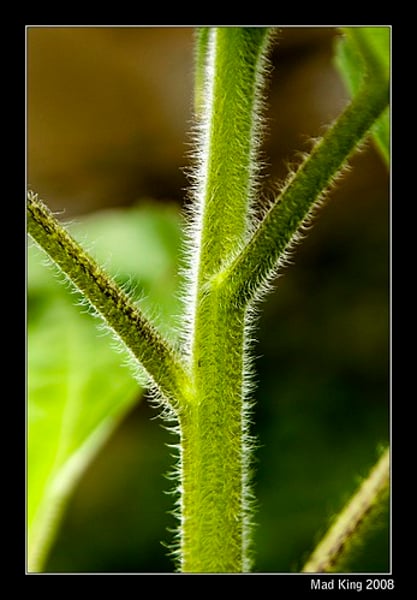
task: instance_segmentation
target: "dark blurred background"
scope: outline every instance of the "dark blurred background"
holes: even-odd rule
[[[371,143],[351,160],[352,170],[340,181],[303,242],[294,254],[294,265],[287,268],[263,306],[255,348],[257,380],[254,432],[260,442],[256,457],[255,490],[258,502],[255,571],[284,572],[299,570],[318,538],[378,457],[378,450],[389,440],[389,173]],[[189,28],[107,28],[29,27],[28,32],[28,183],[54,209],[65,210],[65,216],[77,216],[109,207],[132,205],[145,198],[182,205],[188,184],[182,168],[187,166],[192,116],[193,72],[193,30]],[[72,499],[46,569],[51,571],[110,572],[170,572],[173,566],[161,542],[169,542],[174,521],[169,514],[172,498],[164,493],[171,485],[163,476],[173,465],[166,443],[173,442],[145,401],[132,411],[85,474]],[[282,28],[272,59],[274,67],[269,88],[266,138],[263,149],[267,194],[274,187],[268,182],[284,178],[290,163],[297,162],[297,152],[308,151],[310,138],[323,134],[325,126],[341,112],[349,97],[331,60],[338,31],[333,28]],[[387,513],[380,516],[380,523],[348,567],[352,571],[382,572],[389,569]]]

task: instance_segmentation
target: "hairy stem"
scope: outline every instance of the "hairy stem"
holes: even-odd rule
[[[158,388],[174,409],[178,410],[180,404],[189,387],[188,380],[185,370],[175,352],[161,336],[132,301],[80,246],[59,223],[36,194],[28,192],[28,233],[84,296],[145,370],[151,380]]]
[[[268,30],[260,28],[220,28],[211,30],[207,45],[204,113],[206,120],[202,123],[200,176],[196,196],[198,214],[195,225],[196,245],[191,251],[197,258],[192,283],[192,329],[190,333],[190,357],[195,397],[180,418],[182,454],[182,487],[181,570],[188,572],[241,572],[249,569],[249,520],[247,408],[244,398],[244,311],[235,311],[221,282],[211,277],[220,270],[222,263],[243,244],[247,231],[255,164],[257,108]]]
[[[255,152],[258,138],[257,128],[259,95],[262,82],[261,74],[265,49],[268,38],[268,28],[220,28],[210,30],[208,40],[204,41],[205,59],[200,68],[205,67],[204,97],[204,121],[201,126],[202,138],[198,188],[196,192],[200,212],[199,235],[199,270],[198,283],[200,289],[210,275],[219,271],[221,264],[242,245],[248,225],[248,211],[254,186],[256,162]]]
[[[247,27],[202,28],[197,37],[195,110],[199,132],[199,164],[196,174],[194,217],[191,232],[187,327],[183,358],[176,352],[145,317],[141,311],[65,230],[34,193],[28,195],[28,232],[84,296],[139,362],[178,416],[180,437],[180,569],[185,572],[240,572],[250,570],[251,503],[249,468],[251,445],[249,433],[248,362],[246,351],[250,306],[274,274],[280,261],[325,191],[387,105],[389,94],[387,76],[359,31],[351,33],[370,70],[363,88],[316,146],[295,174],[291,176],[282,192],[255,230],[252,207],[256,184],[256,153],[259,142],[260,94],[264,79],[266,53],[271,35],[269,28]],[[377,504],[388,483],[389,460],[386,452],[312,556],[303,571],[329,570]]]
[[[334,523],[314,551],[302,571],[307,573],[328,572],[334,569],[343,558],[357,538],[361,536],[363,529],[377,511],[378,507],[384,500],[389,487],[390,463],[388,448],[381,456],[377,463],[346,506],[336,518]]]

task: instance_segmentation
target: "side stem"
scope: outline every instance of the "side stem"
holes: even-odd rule
[[[327,572],[332,571],[342,559],[356,539],[359,539],[363,529],[384,499],[389,488],[390,462],[389,450],[387,448],[360,487],[337,517],[334,523],[318,545],[304,567],[302,571],[308,573]]]
[[[33,239],[85,297],[105,322],[113,331],[145,370],[151,381],[155,384],[174,410],[178,410],[185,401],[189,385],[188,377],[179,357],[133,302],[85,251],[81,247],[58,222],[49,210],[36,194],[28,192],[27,216],[28,232]]]
[[[310,155],[291,178],[252,236],[249,242],[223,274],[234,288],[235,306],[245,306],[256,298],[275,274],[280,262],[297,238],[303,225],[307,223],[312,213],[335,178],[345,166],[348,159],[388,104],[389,96],[388,81],[378,79],[367,83],[314,148]]]

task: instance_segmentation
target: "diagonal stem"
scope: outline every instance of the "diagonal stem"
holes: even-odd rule
[[[378,80],[368,82],[315,147],[312,152],[299,169],[290,179],[286,186],[252,236],[249,242],[229,267],[225,269],[223,276],[226,286],[230,283],[235,306],[240,307],[248,305],[265,287],[276,271],[285,254],[297,240],[297,234],[307,222],[315,208],[319,205],[322,195],[341,171],[349,157],[388,104],[389,90],[387,80]]]
[[[147,374],[173,408],[178,410],[189,389],[189,379],[176,353],[162,337],[128,296],[81,247],[58,222],[50,211],[35,193],[28,192],[28,210],[27,214],[28,232],[34,240],[87,299],[100,316],[127,348],[145,370]]]
[[[363,482],[357,491],[337,517],[334,523],[314,551],[302,571],[308,573],[330,572],[341,561],[355,539],[359,537],[365,524],[375,514],[377,507],[384,501],[389,486],[390,464],[389,449],[386,449],[368,476]]]

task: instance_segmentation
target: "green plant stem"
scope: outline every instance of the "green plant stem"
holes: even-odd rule
[[[218,272],[223,262],[242,245],[248,226],[248,216],[255,177],[255,154],[258,138],[259,96],[262,80],[263,57],[268,39],[268,28],[219,28],[210,30],[211,38],[202,45],[206,48],[204,64],[206,73],[204,108],[203,141],[201,148],[201,163],[199,188],[197,192],[197,200],[200,204],[201,220],[199,247],[199,272],[198,283],[200,291],[210,275]]]
[[[220,270],[223,262],[242,245],[248,228],[248,217],[254,174],[253,166],[256,143],[257,103],[268,30],[256,28],[220,28],[211,30],[206,61],[205,103],[204,110],[207,120],[203,125],[200,172],[202,185],[196,190],[200,222],[198,226],[196,278],[193,323],[191,334],[191,359],[195,399],[180,416],[182,454],[181,545],[181,570],[187,572],[239,572],[249,570],[249,516],[247,411],[244,396],[244,311],[234,311],[221,281],[212,280],[212,276]]]
[[[310,217],[314,209],[319,203],[324,192],[343,168],[347,160],[373,124],[387,106],[390,97],[387,78],[374,76],[368,79],[361,90],[320,141],[316,145],[311,153],[295,174],[291,176],[285,187],[254,233],[250,241],[229,267],[223,272],[223,277],[228,278],[234,290],[235,307],[245,307],[263,290],[270,279],[276,272],[281,260],[296,240],[300,230]]]
[[[363,530],[376,512],[380,504],[384,501],[389,485],[390,465],[389,448],[381,456],[377,463],[346,506],[336,518],[334,523],[314,551],[302,571],[307,573],[328,572],[334,569],[342,560],[354,543],[361,535]]]
[[[255,230],[251,213],[256,183],[256,153],[259,142],[259,101],[270,32],[269,28],[207,28],[200,32],[197,52],[196,111],[200,133],[200,162],[195,190],[195,217],[191,234],[188,329],[184,357],[180,357],[149,322],[140,310],[64,229],[34,193],[28,195],[28,233],[77,288],[135,357],[178,416],[180,437],[180,567],[183,572],[241,572],[250,570],[251,499],[249,469],[251,442],[249,434],[248,365],[246,350],[250,305],[265,287],[321,197],[388,103],[388,80],[360,32],[353,35],[369,69],[362,89],[287,183],[282,192]],[[331,565],[372,508],[386,486],[388,465],[386,457],[371,474],[330,532],[306,567]]]
[[[80,246],[59,223],[36,194],[28,192],[28,233],[85,297],[145,370],[150,379],[169,402],[174,410],[178,410],[180,402],[186,395],[189,388],[188,377],[176,353],[149,322],[140,310],[131,300]]]

